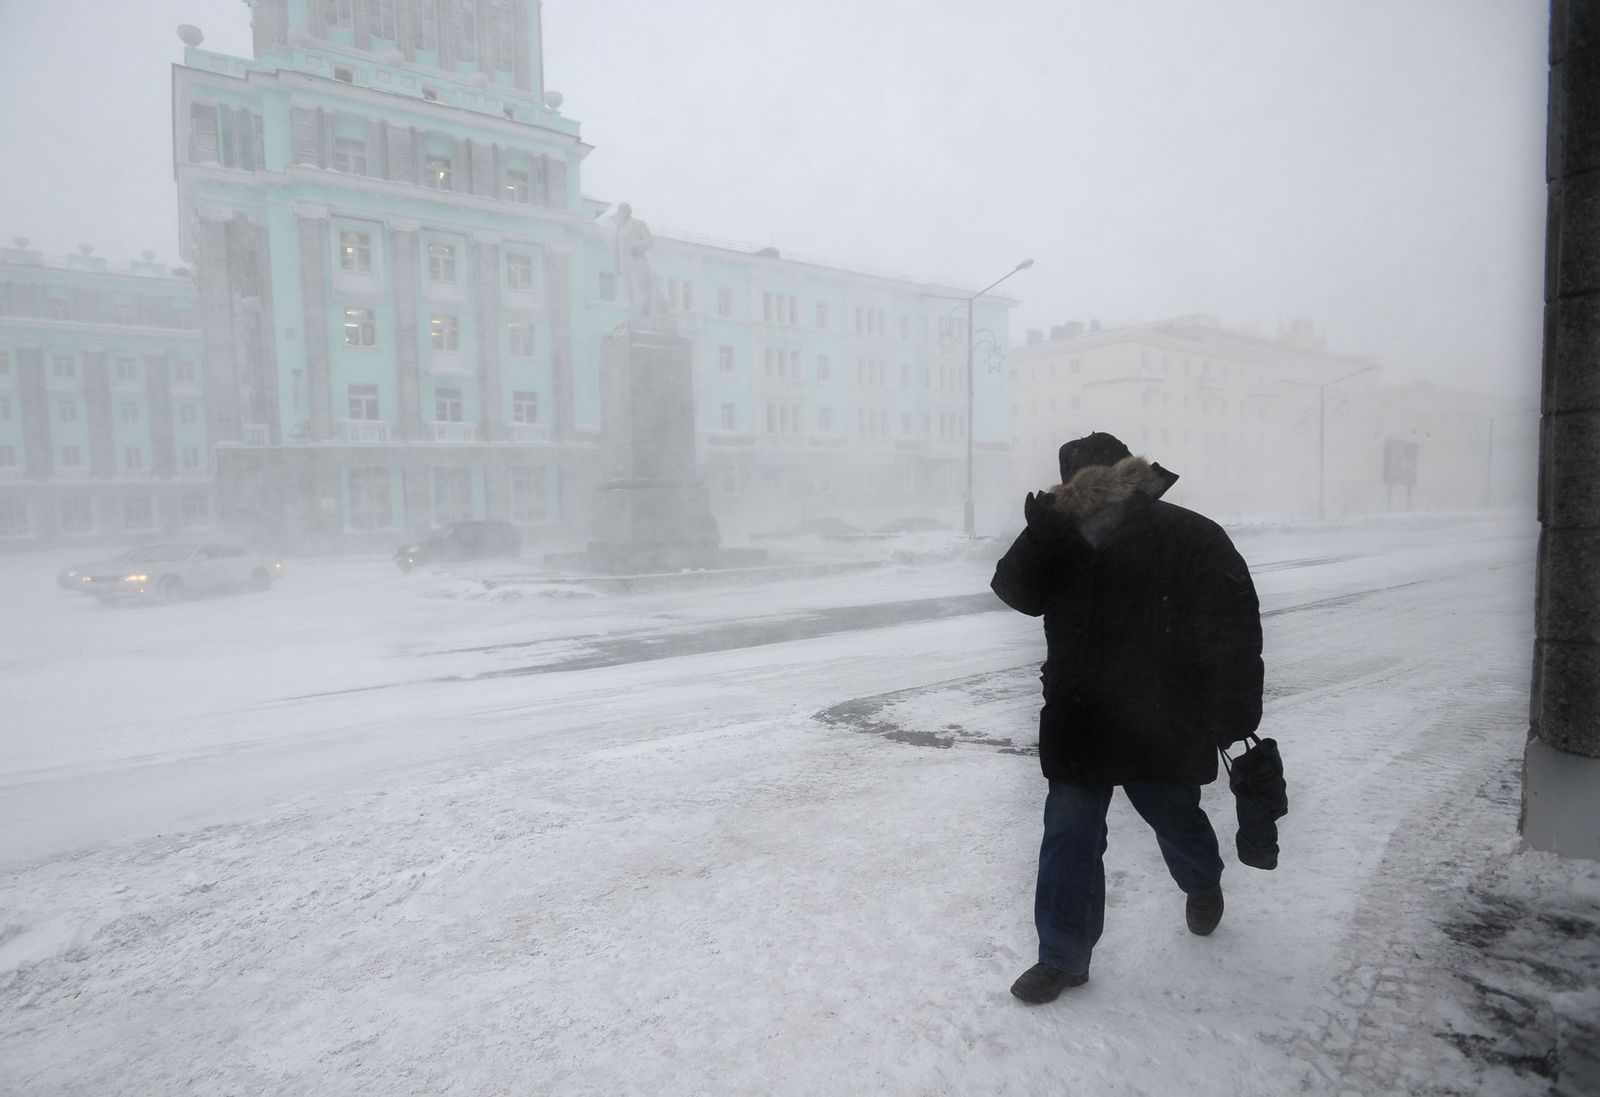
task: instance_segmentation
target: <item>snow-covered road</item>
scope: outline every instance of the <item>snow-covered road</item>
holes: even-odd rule
[[[991,561],[921,544],[897,565],[831,578],[609,596],[558,584],[485,585],[486,573],[400,577],[364,561],[305,562],[269,594],[113,612],[46,588],[49,562],[23,556],[0,565],[0,593],[14,622],[0,638],[0,685],[10,717],[0,739],[0,1091],[26,1093],[1030,1094],[1039,1093],[1536,1092],[1527,1073],[1483,1064],[1437,1033],[1471,1029],[1449,1006],[1449,967],[1430,901],[1515,835],[1515,765],[1525,734],[1534,528],[1526,522],[1241,533],[1268,614],[1268,731],[1284,743],[1293,801],[1279,872],[1228,869],[1229,913],[1213,938],[1193,939],[1149,833],[1120,800],[1113,809],[1107,929],[1088,988],[1031,1012],[1005,992],[1032,957],[1031,882],[1043,785],[1030,749],[1042,644],[1036,620],[985,611],[784,640],[825,609],[982,596]],[[755,644],[607,666],[592,655],[713,634]],[[1228,839],[1232,803],[1214,786],[1206,804]]]

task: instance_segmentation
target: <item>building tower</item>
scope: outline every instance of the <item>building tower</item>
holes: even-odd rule
[[[555,523],[591,464],[598,405],[591,368],[574,371],[574,347],[598,342],[573,331],[573,296],[594,218],[579,197],[579,169],[589,149],[543,85],[538,4],[529,0],[252,0],[253,59],[205,52],[197,28],[184,27],[185,63],[174,67],[174,159],[181,213],[181,252],[196,268],[209,437],[216,460],[219,526],[262,542],[327,543],[365,534],[386,542],[394,532],[472,516]]]

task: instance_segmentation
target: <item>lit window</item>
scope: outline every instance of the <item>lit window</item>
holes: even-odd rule
[[[345,342],[347,346],[367,347],[375,345],[375,324],[374,313],[372,309],[351,307],[345,309],[345,318],[344,322]]]
[[[509,200],[521,203],[529,203],[531,196],[531,186],[529,173],[525,171],[513,170],[507,170],[504,188],[504,197]]]
[[[430,154],[425,157],[423,179],[424,185],[433,189],[452,190],[452,162],[449,157]]]
[[[343,231],[340,236],[340,265],[342,270],[351,273],[370,273],[372,268],[371,263],[371,239],[370,234],[352,231]]]
[[[459,350],[459,329],[457,316],[435,315],[431,318],[430,329],[431,346],[434,351],[453,352]]]

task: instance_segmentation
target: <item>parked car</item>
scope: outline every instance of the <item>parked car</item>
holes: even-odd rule
[[[419,565],[503,557],[517,558],[521,552],[521,535],[511,523],[500,521],[462,521],[449,524],[433,532],[422,541],[401,546],[395,553],[394,562],[404,573]]]
[[[241,545],[221,543],[163,543],[141,547],[115,558],[82,567],[81,590],[106,602],[150,600],[173,600],[193,594],[239,589],[264,590],[285,570],[281,559],[252,552]]]
[[[138,548],[130,548],[115,556],[101,561],[74,564],[62,569],[58,574],[56,580],[59,587],[65,590],[80,591],[84,589],[87,569],[126,560]]]

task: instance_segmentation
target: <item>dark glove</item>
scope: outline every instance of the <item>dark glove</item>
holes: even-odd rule
[[[1069,524],[1065,516],[1051,504],[1049,492],[1041,492],[1027,494],[1024,504],[1024,514],[1030,534],[1038,540],[1046,542],[1058,542],[1066,539],[1070,532]]]

